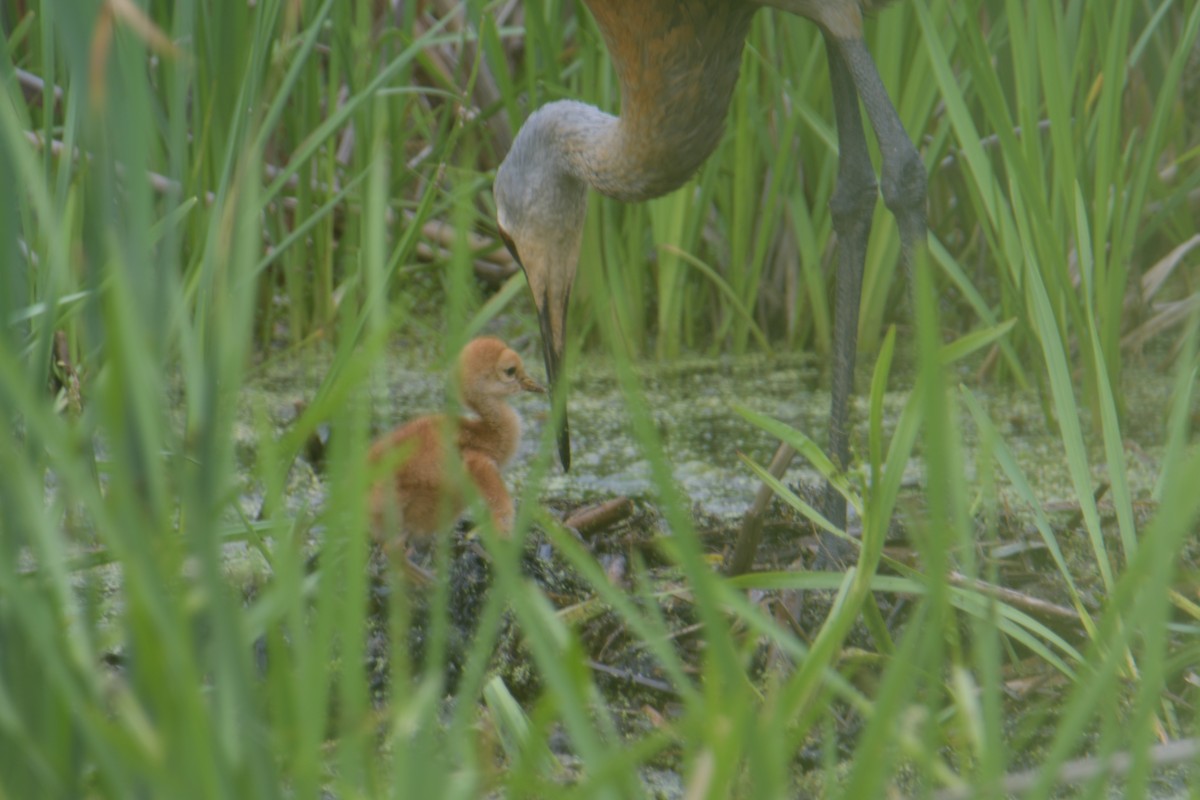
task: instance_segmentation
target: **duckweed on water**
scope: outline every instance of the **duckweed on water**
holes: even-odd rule
[[[692,358],[666,365],[645,365],[639,372],[647,400],[677,479],[698,514],[732,522],[742,515],[758,484],[737,456],[740,451],[764,465],[775,449],[775,441],[731,410],[736,403],[785,421],[820,442],[824,439],[829,397],[817,371],[805,357],[753,357],[712,359]],[[562,509],[623,495],[653,504],[654,492],[648,465],[630,431],[624,398],[604,360],[589,356],[586,375],[577,373],[571,388],[570,411],[575,459],[570,474],[554,468],[541,490],[542,502]],[[1037,393],[992,392],[985,387],[971,390],[984,400],[998,429],[1044,503],[1051,508],[1074,497],[1059,436],[1048,425]],[[405,420],[444,407],[445,377],[426,366],[435,358],[427,348],[398,348],[379,370],[370,396],[374,432],[381,432]],[[280,431],[294,420],[296,403],[307,401],[327,370],[328,357],[311,351],[293,361],[272,363],[242,397],[243,424],[238,427],[238,446],[246,468],[257,447],[256,409],[267,409],[272,424]],[[1153,364],[1143,363],[1126,369],[1126,406],[1132,410],[1126,441],[1134,499],[1148,501],[1154,479],[1165,411],[1172,378]],[[523,395],[513,400],[526,425],[520,451],[506,474],[515,495],[521,488],[549,410],[546,398]],[[320,507],[321,483],[301,457],[293,468],[288,508]],[[895,376],[884,403],[885,437],[907,401],[907,379]],[[790,485],[815,486],[820,482],[814,470],[797,460],[785,478]],[[961,408],[959,426],[965,438],[967,470],[974,471],[975,429]],[[864,442],[866,409],[860,397],[852,415],[857,428],[852,441]],[[919,456],[908,467],[907,484],[917,483],[922,473]],[[257,494],[251,489],[244,503],[248,512],[256,510]],[[1104,481],[1104,465],[1093,457],[1095,480]],[[522,354],[533,364],[539,363],[537,353],[530,348]],[[1089,424],[1087,409],[1078,410],[1086,431]]]
[[[737,457],[740,451],[765,464],[776,444],[731,409],[735,403],[780,418],[822,441],[828,400],[816,371],[802,358],[750,359],[691,359],[666,366],[644,366],[639,374],[660,435],[710,551],[728,547],[757,483]],[[540,500],[562,517],[581,505],[624,494],[635,500],[637,515],[588,543],[607,568],[636,552],[649,557],[653,580],[675,585],[680,576],[653,556],[655,537],[664,534],[648,467],[631,432],[623,398],[605,362],[590,358],[587,373],[573,384],[570,403],[577,459],[569,475],[556,469],[541,488]],[[982,396],[993,420],[1055,524],[1061,544],[1087,604],[1097,603],[1099,587],[1071,500],[1074,495],[1058,435],[1048,424],[1035,393],[1000,392]],[[246,519],[254,520],[262,504],[262,488],[251,477],[264,429],[278,435],[296,420],[298,403],[308,402],[329,366],[326,354],[310,351],[294,361],[270,363],[241,396],[236,452],[245,478],[241,506]],[[1162,420],[1172,381],[1164,371],[1148,367],[1127,370],[1126,402],[1139,416],[1127,426],[1126,452],[1134,502],[1148,514],[1163,434],[1153,420]],[[409,418],[442,408],[446,396],[443,375],[426,367],[431,353],[406,349],[396,351],[371,384],[372,430],[379,433]],[[616,672],[598,678],[615,711],[634,709],[661,692],[621,678],[654,674],[644,651],[610,612],[599,609],[579,626],[583,644],[602,653]],[[454,612],[447,678],[453,685],[471,636],[470,627],[490,583],[487,566],[456,536],[452,575],[468,575],[473,590],[459,593],[468,604]],[[564,605],[586,599],[587,590],[536,532],[526,555],[526,572]],[[535,696],[541,684],[523,647],[521,633],[506,622],[498,641],[492,667],[514,692],[527,699]],[[320,470],[302,455],[292,464],[284,494],[286,514],[317,516],[327,491]],[[528,467],[549,409],[544,398],[520,395],[514,403],[525,422],[526,434],[507,480],[516,494],[528,477]],[[225,574],[250,597],[269,575],[267,564],[253,546],[239,540],[226,545]],[[787,519],[785,509],[766,538],[761,560],[780,567],[796,562],[795,539],[812,533],[801,520]],[[387,697],[387,619],[373,616],[367,658],[378,703]],[[1034,540],[1029,510],[1002,484],[1005,538]],[[1058,603],[1066,600],[1057,574],[1035,568],[1023,590]],[[883,405],[887,436],[907,401],[906,378],[896,377]],[[796,462],[785,480],[810,496],[820,486],[815,471]],[[975,472],[976,429],[960,408],[967,470]],[[664,614],[676,631],[688,630],[694,624],[685,605],[665,603]],[[112,609],[120,606],[119,572],[105,568],[102,593]],[[1098,486],[1106,478],[1098,444],[1092,444],[1093,476]],[[907,468],[909,487],[920,485],[922,469],[919,451]],[[865,441],[866,410],[861,404],[854,409],[857,442]],[[424,638],[419,624],[409,644],[419,663]],[[803,623],[819,624],[819,608],[805,609]],[[374,569],[375,592],[387,583],[386,571]],[[686,652],[695,644],[684,634],[676,644]],[[645,726],[645,720],[633,713],[629,725]],[[1089,429],[1089,413],[1079,410],[1084,429]],[[320,528],[316,527],[313,549],[319,549]],[[677,783],[677,774],[667,769],[668,783]],[[537,354],[528,350],[523,354],[536,364]],[[241,522],[231,513],[231,529]]]

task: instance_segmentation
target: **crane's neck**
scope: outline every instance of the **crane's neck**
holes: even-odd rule
[[[682,44],[674,40],[659,70],[634,77],[627,64],[616,61],[622,80],[622,113],[619,118],[587,104],[566,100],[550,103],[532,115],[521,130],[512,149],[527,149],[539,159],[550,159],[554,170],[586,183],[603,194],[629,203],[661,196],[686,182],[718,145],[735,83],[751,12],[747,11],[726,15],[719,39],[708,32]],[[666,37],[644,43],[663,52]]]
[[[621,117],[616,117],[581,103],[562,101],[548,105],[540,112],[558,145],[557,149],[568,172],[604,194],[627,202],[646,200],[672,191],[687,181],[718,145],[740,66],[743,48],[756,5],[740,0],[585,0],[606,42],[621,85]]]
[[[550,148],[543,155],[551,158],[559,170],[608,196],[627,202],[641,201],[665,194],[686,182],[715,146],[720,136],[721,120],[718,116],[709,127],[711,141],[693,142],[667,142],[653,136],[644,136],[636,125],[585,103],[564,100],[548,104],[531,116],[521,132],[534,134],[533,140],[543,140]]]

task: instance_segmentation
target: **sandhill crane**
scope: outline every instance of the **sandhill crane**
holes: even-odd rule
[[[831,211],[838,243],[829,450],[841,468],[848,462],[847,415],[853,380],[862,274],[874,205],[879,191],[864,135],[858,104],[861,98],[882,153],[880,184],[884,201],[897,220],[906,265],[926,239],[925,199],[926,171],[887,94],[862,37],[863,14],[884,5],[883,0],[584,0],[602,33],[621,84],[621,114],[618,118],[584,103],[566,100],[550,103],[528,116],[497,173],[494,188],[500,234],[524,270],[539,314],[548,378],[556,384],[563,356],[567,304],[579,257],[588,186],[627,203],[649,199],[677,188],[689,178],[719,143],[751,18],[764,5],[807,18],[818,25],[825,39],[839,145],[839,167]],[[836,527],[845,528],[845,500],[829,485],[824,502],[824,514]],[[846,554],[844,542],[823,536],[823,563],[839,563]],[[565,470],[570,464],[569,431],[564,413],[559,434],[560,457]],[[790,460],[790,451],[781,450],[772,466],[781,474]]]

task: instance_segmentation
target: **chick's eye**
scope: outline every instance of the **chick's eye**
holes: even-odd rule
[[[510,378],[515,377],[516,373],[516,366],[508,366],[503,371],[504,375]]]

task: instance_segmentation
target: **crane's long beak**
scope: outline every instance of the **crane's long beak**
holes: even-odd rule
[[[543,242],[536,242],[523,254],[518,252],[516,244],[502,228],[499,232],[507,248],[524,271],[537,310],[542,337],[544,361],[553,402],[562,402],[561,413],[557,415],[559,427],[557,433],[560,461],[565,472],[570,469],[570,436],[565,393],[565,382],[560,386],[560,379],[564,358],[567,311],[577,252],[574,258],[546,249]]]
[[[557,417],[559,424],[557,435],[560,460],[564,471],[569,471],[571,457],[569,425],[564,385],[560,388],[559,376],[563,361],[565,345],[565,319],[567,307],[567,296],[562,297],[561,301],[552,300],[546,293],[539,297],[535,294],[535,304],[537,308],[542,337],[544,359],[547,375],[555,401],[561,394],[563,407]]]

